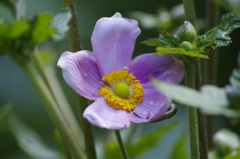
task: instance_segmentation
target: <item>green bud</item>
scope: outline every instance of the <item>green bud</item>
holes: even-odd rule
[[[196,39],[197,35],[196,31],[194,27],[190,22],[186,21],[185,21],[183,25],[181,27],[177,32],[176,34],[179,35],[182,40],[185,41],[191,42],[191,43]]]
[[[217,132],[214,136],[214,141],[216,148],[217,151],[220,157],[223,157],[229,154],[233,151],[240,148],[240,143],[239,138],[237,134],[229,130],[225,129],[221,129],[221,130]]]
[[[186,50],[187,51],[193,50],[195,48],[193,46],[190,42],[184,41],[178,46]]]

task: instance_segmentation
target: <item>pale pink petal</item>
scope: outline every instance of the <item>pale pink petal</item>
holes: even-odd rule
[[[61,68],[63,76],[67,84],[71,87],[79,94],[86,98],[94,100],[95,99],[100,98],[99,89],[100,91],[101,86],[100,81],[101,83],[101,76],[99,71],[95,60],[93,56],[93,53],[86,51],[80,51],[76,53],[72,53],[67,51],[62,54],[57,64],[57,66]]]
[[[117,129],[128,128],[130,125],[130,121],[128,116],[128,112],[121,110],[116,109],[108,105],[105,99],[104,98],[100,98],[100,99],[95,101],[94,103],[87,107],[83,114],[83,117],[89,121],[92,124],[101,128],[112,129]]]
[[[96,24],[91,38],[93,49],[94,54],[100,71],[103,76],[114,71],[124,70],[124,67],[129,67],[133,52],[136,39],[140,33],[140,30],[138,26],[138,22],[134,20],[127,19],[122,17],[120,13],[116,13],[113,17],[107,18],[101,18]]]
[[[175,58],[174,56],[170,55],[158,56],[151,54],[143,54],[133,59],[130,65],[129,72],[134,74],[137,78],[142,84],[146,84],[150,82],[148,77],[153,77],[165,82],[173,84],[179,84],[181,81],[183,77],[184,73],[184,66],[183,62]]]
[[[137,123],[142,123],[151,121],[158,118],[162,115],[167,112],[171,105],[171,98],[168,97],[160,93],[154,88],[145,88],[148,86],[144,87],[144,99],[140,105],[136,107],[132,113],[131,112],[130,119],[131,121]]]

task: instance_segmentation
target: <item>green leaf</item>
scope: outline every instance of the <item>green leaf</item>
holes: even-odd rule
[[[159,34],[158,38],[159,40],[162,45],[175,48],[179,46],[182,41],[179,36],[174,36],[167,32],[163,30],[159,30]]]
[[[134,143],[128,143],[125,145],[127,150],[130,157],[131,158],[136,158],[142,155],[157,145],[159,140],[160,139],[166,134],[170,131],[176,127],[181,123],[179,122],[173,122],[169,124],[161,127],[156,131],[152,133],[145,135],[141,136],[138,141],[137,141]],[[121,159],[121,155],[119,150],[118,143],[115,141],[111,141],[106,144],[106,150],[104,154],[104,158],[107,159]]]
[[[223,115],[227,117],[240,117],[240,112],[236,111],[226,108],[229,104],[224,89],[222,89],[212,85],[208,85],[204,86],[201,88],[201,92],[199,92],[193,89],[179,85],[172,85],[165,83],[159,81],[155,79],[152,79],[152,81],[157,90],[171,97],[176,101],[183,104],[202,109],[203,112],[207,114],[216,115]]]
[[[44,143],[40,137],[36,132],[25,125],[20,119],[13,115],[11,115],[10,118],[10,125],[12,134],[15,136],[18,142],[18,144],[23,151],[30,156],[35,159],[60,159],[61,157],[58,151],[55,150],[51,148]]]
[[[196,44],[198,48],[202,48],[203,49],[201,51],[205,52],[205,48],[209,48],[210,47],[212,49],[223,46],[227,46],[228,44],[232,42],[231,39],[231,37],[227,34],[229,34],[235,29],[239,27],[240,27],[240,15],[236,13],[230,13],[222,16],[221,20],[222,20],[220,24],[207,32],[203,35],[198,37],[196,41]]]
[[[8,104],[4,106],[2,106],[4,107],[0,109],[0,121],[8,115],[12,109],[12,106]]]
[[[230,155],[227,155],[229,156],[222,158],[225,159],[239,159],[240,157],[240,150],[236,151],[232,154]]]
[[[17,38],[21,36],[29,31],[31,26],[30,25],[28,21],[24,20],[18,20],[20,21],[15,21],[14,23],[9,26],[8,33],[8,37],[12,39],[13,39]]]
[[[170,159],[178,159],[176,158],[183,159],[189,159],[187,147],[186,137],[186,133],[183,133],[179,138],[175,146],[174,146],[169,158]]]
[[[182,48],[178,48],[162,47],[157,47],[156,51],[157,50],[158,51],[154,54],[159,56],[163,55],[172,54],[184,55],[187,55],[192,57],[207,58],[209,57],[201,54],[198,54],[198,53],[191,51],[186,51],[186,50]]]
[[[144,44],[151,46],[160,46],[158,47],[163,46],[164,46],[164,45],[160,43],[159,39],[155,38],[150,38],[152,39],[148,39],[142,42]]]
[[[43,42],[52,37],[56,32],[56,30],[52,28],[51,27],[52,20],[53,18],[51,14],[47,13],[42,13],[44,14],[38,14],[36,18],[36,22],[33,29],[32,36],[32,40],[34,44],[38,44]]]
[[[67,9],[68,10],[64,10],[60,12],[55,16],[54,17],[53,21],[51,26],[56,29],[56,33],[53,37],[54,40],[60,40],[64,38],[66,33],[68,32],[69,28],[68,24],[71,19],[72,15],[71,16],[71,11]]]
[[[239,149],[240,149],[240,142],[238,134],[237,134],[234,132],[227,129],[220,129],[214,136],[214,144],[217,152],[220,157],[223,157],[229,154],[233,151]]]

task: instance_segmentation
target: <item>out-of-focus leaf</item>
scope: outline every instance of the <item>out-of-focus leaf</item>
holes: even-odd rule
[[[217,4],[228,11],[232,11],[240,13],[240,1],[238,0],[210,0],[213,2],[216,4]]]
[[[31,27],[29,23],[30,22],[28,22],[25,20],[21,20],[17,21],[10,25],[8,32],[8,37],[12,39],[20,37],[22,35],[28,31],[29,31],[30,27]]]
[[[238,135],[234,132],[231,131],[227,129],[220,129],[214,136],[214,143],[217,151],[220,157],[223,157],[229,154],[233,151],[237,149],[240,149],[240,141]]]
[[[164,46],[164,45],[160,43],[160,41],[156,38],[150,38],[152,39],[148,39],[142,42],[144,44],[151,46],[160,46],[158,47]]]
[[[227,117],[240,117],[240,113],[237,111],[226,108],[229,104],[224,89],[222,89],[212,85],[208,85],[204,86],[201,88],[201,92],[199,92],[193,89],[179,85],[172,85],[165,83],[159,81],[155,79],[152,79],[152,81],[157,90],[171,97],[176,101],[183,104],[202,109],[203,112],[207,114],[216,115],[223,115]]]
[[[211,50],[212,49],[219,47],[226,46],[230,43],[232,42],[231,39],[231,37],[227,34],[229,34],[235,29],[239,27],[240,27],[240,15],[236,13],[230,13],[222,16],[221,19],[222,20],[220,24],[207,32],[203,35],[198,37],[196,41],[196,44],[198,48],[202,48],[203,49],[202,52],[206,52],[203,50],[206,48],[210,49],[207,47],[211,46]]]
[[[33,39],[32,40],[34,44],[38,44],[43,42],[52,37],[56,32],[57,31],[53,28],[51,28],[52,19],[53,19],[52,15],[48,13],[45,13],[37,15],[36,20],[36,22],[33,29],[32,36]]]
[[[186,50],[182,48],[178,48],[162,47],[157,47],[156,51],[157,50],[158,51],[154,54],[159,56],[163,55],[172,54],[183,55],[187,55],[192,57],[207,58],[209,57],[201,54],[198,54],[198,53],[191,51],[186,51]]]
[[[142,155],[152,148],[157,145],[160,138],[161,138],[167,133],[180,124],[180,122],[174,122],[164,126],[160,127],[158,130],[150,134],[144,135],[139,138],[139,140],[134,143],[129,143],[125,145],[127,150],[130,157],[131,158],[136,158]],[[105,157],[103,158],[108,159],[121,159],[121,156],[120,151],[118,145],[116,141],[109,141],[106,146],[106,150],[104,154]]]
[[[208,159],[221,159],[218,155],[217,151],[215,150],[210,150],[208,153]]]
[[[72,16],[70,10],[65,10],[60,12],[55,16],[54,17],[54,18],[51,26],[56,29],[56,34],[54,34],[53,39],[58,40],[60,40],[64,38],[66,33],[68,32],[69,28],[68,24]]]
[[[9,113],[12,109],[12,106],[8,104],[4,106],[2,106],[4,107],[0,109],[0,121],[9,114]]]
[[[40,137],[36,132],[25,125],[20,119],[13,115],[11,115],[10,118],[10,125],[12,134],[15,136],[21,149],[30,156],[35,159],[60,159],[62,158],[59,153],[59,152],[51,148],[44,143]]]
[[[233,152],[232,154],[227,156],[228,157],[224,157],[224,159],[240,159],[240,150]]]
[[[189,159],[186,140],[186,135],[184,132],[179,138],[176,144],[173,148],[173,150],[171,152],[169,159]]]

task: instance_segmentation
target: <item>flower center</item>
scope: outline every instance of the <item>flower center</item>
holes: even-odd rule
[[[140,83],[133,74],[129,74],[128,72],[128,68],[124,68],[124,70],[120,71],[115,71],[103,77],[102,76],[102,81],[100,82],[103,86],[99,92],[101,96],[103,96],[106,100],[108,104],[116,109],[122,109],[131,112],[135,107],[136,109],[136,105],[140,105],[143,99],[143,88]]]
[[[127,98],[128,97],[130,93],[130,89],[128,85],[124,83],[121,82],[116,84],[115,85],[113,88],[113,90],[114,94],[118,96],[123,98]]]

